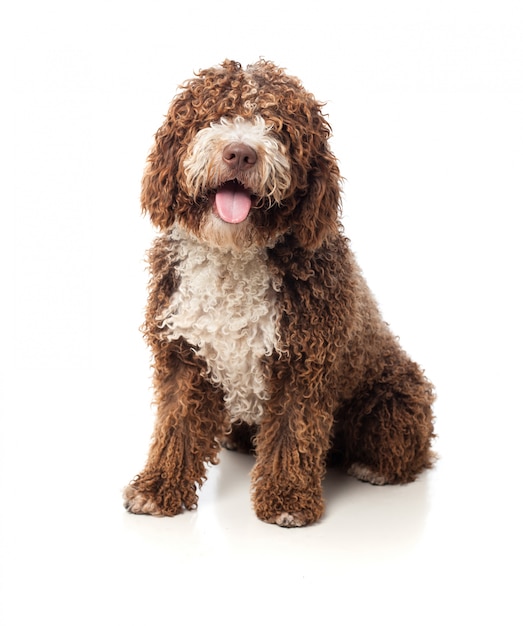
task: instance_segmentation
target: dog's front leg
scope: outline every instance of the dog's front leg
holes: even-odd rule
[[[256,464],[253,470],[252,481],[253,504],[257,515],[261,520],[287,527],[303,526],[317,521],[322,515],[324,508],[321,483],[325,470],[325,457],[327,452],[332,418],[324,402],[320,400],[319,395],[302,385],[291,385],[277,392],[269,403],[256,440]]]
[[[197,489],[205,479],[206,463],[216,463],[219,446],[217,439],[223,428],[223,401],[219,392],[203,379],[197,366],[177,362],[175,367],[156,366],[155,381],[158,413],[148,459],[143,472],[136,477],[124,491],[125,506],[129,512],[165,516],[172,516],[197,506]]]

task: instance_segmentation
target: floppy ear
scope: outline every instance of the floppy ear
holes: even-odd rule
[[[305,194],[296,207],[296,221],[292,230],[300,245],[304,248],[313,250],[320,247],[325,239],[339,231],[340,193],[340,175],[338,166],[335,158],[324,142],[319,152],[312,162],[307,175],[307,188]]]
[[[173,223],[175,215],[174,206],[177,193],[177,185],[176,180],[178,168],[178,154],[179,142],[175,131],[171,107],[168,115],[164,123],[157,132],[155,136],[155,142],[148,158],[142,181],[141,202],[143,212],[149,213],[150,218],[154,225],[162,229],[166,229]]]

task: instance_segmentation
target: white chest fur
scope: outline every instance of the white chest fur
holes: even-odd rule
[[[262,357],[270,355],[276,347],[277,312],[275,304],[275,296],[267,266],[266,250],[250,249],[240,252],[211,247],[174,229],[172,234],[173,250],[178,261],[177,269],[180,280],[179,288],[173,295],[169,305],[164,311],[159,321],[166,337],[173,340],[182,337],[195,347],[207,364],[209,380],[223,389],[226,407],[232,421],[242,420],[251,423],[258,423],[263,415],[264,404],[268,398],[267,384],[262,365]]]

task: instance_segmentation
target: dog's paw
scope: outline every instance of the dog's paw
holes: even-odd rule
[[[370,483],[374,485],[379,485],[379,486],[387,484],[387,479],[376,472],[367,466],[363,464],[359,463],[353,463],[349,468],[347,472],[349,475],[354,477],[361,481]]]
[[[256,432],[254,427],[248,424],[242,423],[232,425],[230,432],[228,432],[220,438],[220,443],[222,447],[228,450],[244,453],[254,453],[254,446],[253,439]]]
[[[151,498],[139,492],[136,488],[129,484],[124,490],[123,494],[124,502],[124,506],[128,512],[136,514],[144,514],[156,516],[161,516],[165,515],[161,510],[157,503]]]
[[[271,480],[255,481],[252,495],[254,508],[258,518],[262,521],[287,528],[293,528],[302,527],[317,522],[323,513],[324,505],[320,485],[303,490],[298,490],[287,484],[281,485]]]
[[[165,480],[161,474],[153,473],[145,473],[137,476],[123,491],[124,505],[129,513],[171,517],[181,513],[185,510],[192,510],[197,508],[198,499],[197,490],[198,480],[183,480],[171,481]]]
[[[182,513],[184,509],[188,510],[196,508],[197,498],[193,493],[191,497],[187,496],[187,502],[185,505],[179,492],[172,490],[167,494],[160,495],[158,494],[154,495],[146,492],[142,492],[131,483],[124,490],[123,494],[124,502],[124,506],[129,513],[149,515],[160,517],[171,517]]]
[[[222,437],[219,441],[221,447],[227,450],[232,451],[242,451],[236,442],[232,440],[227,437]]]
[[[313,510],[309,508],[301,511],[297,510],[292,510],[272,513],[269,511],[263,511],[259,506],[257,509],[257,515],[259,519],[265,522],[277,525],[284,528],[297,528],[309,525],[315,523],[321,516],[323,505],[316,510]]]
[[[275,517],[273,523],[281,527],[290,528],[301,527],[307,525],[307,521],[305,520],[304,516],[299,513],[292,513],[284,512]]]

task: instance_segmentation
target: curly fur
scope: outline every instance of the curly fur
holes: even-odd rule
[[[172,248],[179,261],[180,288],[174,292],[168,306],[157,320],[163,331],[162,336],[169,341],[182,338],[198,348],[198,354],[207,363],[207,375],[213,384],[222,388],[230,420],[259,423],[263,414],[263,404],[269,397],[261,358],[270,356],[276,348],[277,309],[266,262],[268,256],[264,248],[254,248],[239,252],[210,246],[174,227],[170,235]]]
[[[340,172],[328,143],[330,129],[315,98],[295,79],[265,60],[244,68],[231,60],[201,72],[183,85],[155,139],[143,179],[142,206],[160,231],[149,256],[151,281],[144,331],[154,357],[154,380],[157,420],[146,466],[124,491],[126,507],[131,512],[170,516],[195,507],[208,463],[217,463],[220,444],[256,453],[252,479],[252,503],[259,519],[284,526],[301,526],[319,520],[324,510],[321,484],[327,462],[339,465],[357,478],[378,484],[409,482],[432,463],[433,389],[418,366],[403,351],[382,318],[340,227]],[[250,194],[253,202],[247,217],[239,223],[229,223],[216,213],[218,189],[232,181]],[[233,142],[247,146],[257,157],[244,165],[227,161],[224,150]]]

